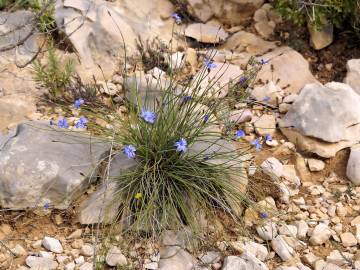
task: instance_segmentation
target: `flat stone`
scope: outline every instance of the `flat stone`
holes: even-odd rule
[[[79,268],[79,270],[93,270],[93,263],[87,262],[83,263]]]
[[[296,237],[297,235],[297,227],[293,225],[282,224],[284,225],[280,226],[278,230],[279,230],[279,234],[282,235],[287,236],[291,236]]]
[[[168,246],[170,247],[166,247],[161,251],[160,255],[161,253],[159,264],[159,270],[165,270],[169,269],[176,270],[192,270],[194,267],[196,263],[196,259],[190,254],[186,251],[179,247],[175,246]]]
[[[0,137],[0,206],[12,209],[27,209],[33,207],[44,207],[45,203],[54,208],[65,209],[69,206],[73,198],[83,192],[88,186],[92,179],[91,177],[96,169],[98,161],[106,154],[109,148],[108,144],[86,135],[75,133],[66,133],[66,131],[51,127],[48,123],[38,122],[27,122],[20,125],[5,137]],[[44,151],[44,149],[51,149],[51,151]]]
[[[267,222],[266,224],[260,225],[256,227],[256,230],[259,235],[261,239],[268,241],[273,239],[278,235],[277,228],[276,224],[272,222]]]
[[[263,59],[270,62],[265,65],[263,65],[257,76],[257,80],[263,82],[272,81],[277,82],[277,86],[284,90],[285,93],[292,94],[297,94],[306,84],[313,83],[317,83],[317,81],[310,71],[309,64],[307,60],[299,53],[289,47],[280,47],[258,58]]]
[[[276,120],[274,115],[262,114],[259,119],[254,122],[255,131],[258,135],[263,136],[268,134],[272,135],[275,133],[276,129]]]
[[[57,269],[58,265],[58,263],[57,262],[53,260],[48,258],[32,256],[28,256],[25,261],[27,266],[28,266],[32,269],[39,269],[48,270]]]
[[[310,170],[310,171],[315,172],[317,172],[323,170],[325,167],[325,162],[321,161],[323,160],[314,159],[310,158],[312,159],[307,159],[307,163]]]
[[[268,157],[261,165],[261,169],[274,180],[277,180],[283,175],[284,171],[282,163],[277,159],[274,157]]]
[[[347,165],[346,172],[347,177],[349,178],[354,185],[360,185],[360,159],[360,144],[355,144],[357,145],[352,146],[349,158]]]
[[[92,245],[86,244],[82,246],[80,252],[80,254],[84,256],[89,257],[94,255],[94,247]]]
[[[187,26],[185,30],[185,36],[192,38],[198,41],[198,42],[205,43],[216,44],[224,41],[227,39],[228,35],[224,30],[225,29],[221,28],[207,24],[198,23],[194,23]]]
[[[313,48],[317,50],[320,50],[330,45],[333,41],[333,34],[334,28],[332,24],[326,24],[319,30],[316,25],[308,24],[308,27],[310,35],[310,43]]]
[[[340,266],[345,266],[347,265],[349,261],[351,261],[354,255],[350,253],[346,252],[341,252],[338,250],[334,250],[330,252],[330,254],[326,257],[326,261],[333,264]]]
[[[63,252],[63,248],[59,240],[54,238],[45,236],[42,242],[42,245],[48,250],[55,253],[61,253]]]
[[[340,235],[341,241],[343,246],[346,247],[356,246],[357,244],[357,240],[353,234],[349,232],[345,232]]]
[[[250,253],[246,251],[239,257],[233,256],[231,256],[225,257],[222,270],[245,270],[249,269],[256,270],[268,270],[267,266]]]

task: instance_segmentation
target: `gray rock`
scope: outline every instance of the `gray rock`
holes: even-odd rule
[[[52,207],[62,209],[67,208],[74,197],[82,192],[88,185],[96,171],[97,165],[99,161],[109,149],[108,145],[96,139],[77,133],[70,133],[65,130],[50,127],[47,123],[28,122],[19,125],[12,135],[3,140],[0,146],[0,206],[13,209],[24,209],[38,206],[43,207],[46,202]]]
[[[28,266],[32,269],[37,269],[48,270],[57,269],[58,265],[59,264],[55,261],[49,258],[40,257],[32,256],[28,256],[25,261],[27,266]]]
[[[268,269],[266,265],[249,252],[245,251],[240,257],[232,256],[230,256],[226,257],[224,261],[222,270],[246,270],[250,269],[255,270],[266,270]]]
[[[273,249],[276,253],[283,261],[287,261],[291,259],[294,255],[295,252],[294,251],[292,247],[288,245],[281,235],[280,235],[276,237],[271,241],[271,245]]]
[[[190,254],[188,252],[177,246],[169,246],[164,248],[160,251],[160,253],[159,270],[166,270],[170,269],[175,270],[193,270],[196,263],[196,259]]]
[[[42,240],[42,245],[48,250],[55,253],[61,253],[63,252],[63,248],[59,240],[51,237],[46,237],[48,236],[44,237],[43,242]]]
[[[351,180],[352,183],[356,185],[360,185],[360,145],[358,144],[351,147],[351,150],[349,158],[347,165],[346,173],[347,177]]]
[[[339,83],[329,83],[323,86],[312,84],[306,85],[301,92],[299,96],[286,115],[280,120],[279,125],[281,130],[290,141],[296,143],[300,150],[310,151],[324,157],[330,157],[339,150],[352,145],[357,142],[360,134],[360,126],[358,125],[360,118],[360,108],[356,105],[360,101],[360,97],[349,86]]]
[[[105,260],[107,264],[108,265],[113,267],[116,266],[123,266],[127,264],[127,260],[125,256],[121,253],[120,249],[114,246],[108,251]]]
[[[128,170],[133,168],[137,166],[137,162],[133,159],[129,159],[121,153],[114,156],[111,161],[110,168],[108,176],[109,176],[108,182],[105,182],[81,204],[78,216],[79,222],[82,224],[93,224],[101,222],[111,222],[117,217],[118,211],[121,201],[116,198],[116,185],[115,178],[119,176]]]
[[[352,59],[348,61],[346,66],[347,68],[347,74],[345,79],[344,80],[345,83],[349,85],[359,94],[360,94],[360,59]]]

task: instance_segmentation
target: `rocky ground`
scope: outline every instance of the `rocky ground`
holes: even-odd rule
[[[98,196],[103,193],[102,188],[89,187],[92,177],[87,177],[108,150],[108,145],[99,143],[91,152],[85,147],[88,137],[64,138],[56,132],[41,132],[42,126],[20,125],[14,130],[15,124],[27,120],[56,120],[65,114],[63,110],[40,102],[44,90],[37,87],[32,78],[31,67],[19,69],[14,61],[26,61],[32,57],[38,46],[37,34],[19,49],[0,53],[1,72],[0,77],[0,130],[7,134],[0,137],[0,269],[93,269],[95,252],[104,262],[97,269],[131,269],[172,270],[211,269],[234,270],[240,269],[317,270],[360,269],[360,152],[358,144],[360,136],[360,59],[360,51],[355,49],[340,56],[342,61],[323,56],[335,49],[331,46],[321,51],[298,49],[301,53],[290,47],[294,31],[283,26],[282,18],[264,0],[248,1],[220,1],[188,0],[190,21],[169,0],[96,2],[82,1],[56,1],[56,20],[76,52],[58,52],[64,56],[78,59],[77,71],[85,82],[96,76],[106,98],[112,98],[121,90],[124,82],[117,72],[125,53],[121,41],[126,40],[128,55],[138,57],[135,40],[139,33],[144,40],[160,36],[165,43],[170,41],[174,28],[176,44],[164,57],[166,63],[184,72],[195,76],[210,50],[216,67],[209,72],[209,78],[217,78],[222,85],[240,76],[252,56],[267,62],[257,76],[256,83],[250,93],[253,102],[236,104],[230,116],[246,132],[243,143],[271,134],[272,138],[263,142],[263,149],[255,154],[252,165],[248,169],[249,178],[259,176],[271,180],[278,188],[277,192],[268,192],[257,204],[267,212],[260,214],[252,208],[244,211],[245,234],[235,230],[231,236],[218,236],[214,242],[198,249],[189,244],[185,233],[168,231],[159,242],[129,242],[120,235],[114,235],[105,250],[101,247],[97,224],[100,217],[105,222]],[[15,19],[33,15],[25,11],[0,14],[8,19],[0,32],[15,28],[23,23]],[[138,81],[139,87],[145,88],[153,76],[161,76],[166,82],[166,75],[157,67],[151,67],[149,71],[135,71],[146,79]],[[125,165],[121,157],[111,173],[118,174]],[[324,36],[313,41],[320,47],[332,37]],[[72,128],[79,117],[74,109],[69,121]],[[14,36],[0,41],[1,47],[14,42]],[[54,145],[53,141],[69,140],[69,144]],[[175,23],[172,14],[179,11],[179,24]],[[127,63],[127,70],[133,69],[132,63]],[[70,34],[81,25],[80,31]],[[219,77],[219,73],[225,70],[224,76]],[[74,140],[83,144],[73,145]]]

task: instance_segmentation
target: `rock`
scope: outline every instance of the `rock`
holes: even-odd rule
[[[93,270],[93,264],[94,263],[86,262],[80,266],[79,269],[80,270]]]
[[[351,181],[354,185],[360,185],[360,172],[359,168],[360,162],[360,144],[355,144],[357,145],[352,146],[349,158],[347,165],[346,174],[347,176]]]
[[[86,244],[82,246],[80,252],[81,255],[88,257],[93,256],[94,252],[94,247],[92,245]]]
[[[257,80],[264,82],[272,81],[277,82],[277,86],[284,90],[287,93],[291,94],[295,94],[299,92],[306,84],[313,83],[317,83],[317,81],[311,73],[309,68],[309,64],[303,56],[294,50],[288,47],[281,47],[276,49],[271,52],[264,55],[259,59],[269,60],[269,64],[263,65],[257,76]]]
[[[110,169],[109,174],[109,180],[108,184],[104,183],[81,204],[78,216],[79,222],[82,224],[95,224],[101,222],[109,222],[113,221],[116,217],[118,213],[118,209],[121,203],[122,202],[114,203],[114,195],[116,191],[116,183],[111,180],[137,165],[136,161],[132,159],[128,159],[124,154],[118,154],[113,157],[111,161]]]
[[[233,256],[231,256],[225,257],[222,270],[245,270],[249,269],[256,270],[268,270],[267,266],[250,253],[246,251],[239,257]]]
[[[100,93],[106,94],[110,96],[114,96],[118,94],[119,92],[118,88],[117,87],[114,83],[102,81],[100,81],[98,82],[99,88]]]
[[[42,242],[42,245],[48,250],[55,253],[61,253],[63,252],[63,248],[59,240],[54,238],[45,236]]]
[[[265,246],[252,241],[238,241],[234,242],[230,242],[230,246],[237,251],[241,253],[245,252],[244,251],[248,252],[253,255],[261,261],[265,261],[267,257],[269,254],[268,250]]]
[[[32,269],[44,269],[48,270],[57,269],[58,265],[58,263],[57,262],[53,260],[48,258],[32,256],[28,256],[25,261],[27,266],[28,266]]]
[[[283,166],[281,162],[277,159],[273,157],[268,157],[261,165],[261,169],[275,181],[279,179],[283,174]]]
[[[344,232],[346,233],[342,233],[340,236],[342,243],[343,246],[346,247],[356,246],[357,244],[357,240],[354,235],[350,232]]]
[[[200,82],[198,87],[201,88],[197,91],[197,95],[202,96],[205,92],[207,97],[212,98],[221,98],[225,97],[228,93],[228,87],[229,83],[235,80],[240,78],[240,77],[243,72],[240,67],[235,65],[225,63],[213,62],[216,66],[208,73],[204,76],[203,70],[200,70],[194,77],[193,82]],[[190,92],[194,89],[188,88],[189,92]],[[211,89],[209,89],[209,85],[211,85]]]
[[[152,262],[144,264],[144,268],[148,270],[154,270],[158,269],[158,263],[156,262]]]
[[[84,257],[82,256],[78,256],[80,257],[75,258],[75,263],[78,265],[82,265],[85,261]]]
[[[71,263],[66,264],[64,269],[67,270],[75,270],[75,263],[73,262],[69,262]]]
[[[312,152],[324,157],[332,157],[338,150],[352,145],[356,142],[360,132],[360,128],[356,124],[360,119],[360,108],[357,108],[355,104],[360,101],[360,97],[347,85],[339,83],[330,83],[323,86],[312,84],[306,85],[301,92],[298,98],[284,118],[280,120],[279,125],[281,130],[290,141],[295,142],[300,150]],[[322,110],[315,109],[322,105]]]
[[[272,135],[275,133],[276,129],[276,120],[274,115],[262,114],[259,119],[254,122],[255,131],[258,135],[263,136],[267,135],[268,134]]]
[[[226,43],[221,47],[224,49],[230,50],[238,52],[246,52],[252,55],[263,54],[273,49],[277,48],[276,44],[273,42],[266,41],[259,37],[251,33],[243,31],[239,31],[227,39]],[[263,81],[266,82],[266,80]]]
[[[312,159],[307,159],[307,163],[310,170],[310,171],[315,172],[317,172],[323,170],[325,168],[325,164],[322,160],[314,159],[310,158]]]
[[[208,21],[214,14],[211,8],[206,1],[202,0],[187,0],[186,3],[187,1],[189,8],[188,9],[190,13],[201,21],[204,22]]]
[[[185,60],[185,54],[182,52],[177,52],[173,54],[172,54],[167,57],[165,57],[165,62],[169,65],[172,70],[180,69],[184,67],[185,63],[184,58]],[[156,76],[157,78],[161,77],[162,74],[159,75],[161,76]],[[160,71],[162,72],[161,69]]]
[[[360,215],[351,220],[350,225],[353,226],[360,225]]]
[[[92,75],[100,79],[110,79],[115,69],[118,68],[118,63],[114,59],[125,55],[124,46],[125,43],[127,57],[134,54],[137,50],[136,41],[140,33],[143,40],[153,39],[160,36],[162,41],[167,42],[172,38],[172,33],[173,19],[163,21],[162,17],[170,17],[172,12],[172,6],[167,0],[143,1],[130,1],[111,3],[103,0],[98,1],[80,0],[76,1],[66,0],[57,0],[55,8],[55,17],[57,26],[62,30],[69,39],[79,56],[82,65],[78,67],[78,71],[85,79],[90,79]],[[101,70],[97,67],[98,63],[101,67]],[[165,16],[164,11],[169,14]],[[101,75],[103,71],[105,78]]]
[[[257,9],[261,7],[265,0],[229,0],[231,1],[225,0],[210,0],[208,2],[216,17],[219,21],[225,24],[234,25],[238,25],[242,22],[252,17],[254,13]]]
[[[18,244],[13,248],[11,249],[12,253],[16,256],[18,257],[27,255],[27,253],[25,249],[19,244]]]
[[[81,238],[82,233],[82,229],[77,229],[66,238],[70,240],[72,239],[76,239]]]
[[[272,81],[270,81],[270,82],[264,85],[260,86],[255,86],[253,90],[251,92],[251,96],[257,100],[257,101],[264,102],[264,100],[269,99],[265,102],[273,105],[277,105],[279,101],[280,99],[281,101],[282,92],[281,88],[280,88]]]
[[[191,270],[195,267],[196,261],[194,257],[186,251],[181,248],[177,246],[169,246],[160,250],[160,257],[159,266],[158,270],[165,270],[169,269],[176,270]]]
[[[296,94],[291,94],[289,95],[284,97],[283,102],[284,103],[291,104],[296,101],[296,100],[298,97],[298,95]]]
[[[320,50],[330,45],[333,41],[333,25],[329,23],[330,24],[326,24],[319,30],[316,25],[310,24],[308,24],[308,27],[310,35],[310,43],[313,48],[317,50]]]
[[[330,238],[331,234],[331,232],[327,225],[323,223],[320,223],[314,228],[311,234],[311,236],[309,240],[311,245],[321,245],[326,242]]]
[[[261,239],[268,241],[273,239],[278,235],[277,228],[276,224],[272,222],[268,222],[263,225],[258,226],[257,225],[256,230],[259,235]]]
[[[296,237],[297,235],[297,227],[293,225],[289,225],[283,224],[283,225],[279,227],[279,234],[282,235],[287,236],[291,236]]]
[[[252,114],[250,110],[248,109],[242,109],[244,110],[239,110],[231,111],[230,115],[229,120],[235,124],[239,124],[244,122],[248,122],[251,121],[252,117]]]
[[[274,22],[270,21],[262,21],[260,22],[256,22],[254,26],[255,26],[256,31],[260,34],[260,36],[266,39],[270,38],[273,34],[274,36],[274,32],[276,25]]]
[[[113,246],[114,247],[111,247],[106,256],[105,260],[107,264],[108,265],[113,267],[118,266],[123,266],[127,264],[127,260],[126,258],[117,247]]]
[[[221,259],[221,253],[214,251],[211,251],[207,252],[201,256],[199,258],[202,264],[213,264],[219,262]]]
[[[352,59],[348,61],[346,66],[347,68],[347,74],[345,80],[344,78],[344,83],[348,84],[349,85],[359,94],[360,94],[360,59]]]
[[[54,208],[65,209],[69,206],[73,197],[79,194],[88,186],[98,162],[105,154],[109,148],[107,144],[96,140],[85,135],[80,134],[64,136],[64,131],[52,127],[45,123],[35,122],[29,122],[18,125],[14,132],[10,133],[5,137],[0,137],[0,206],[13,209],[25,209],[38,206],[43,208],[46,203]],[[44,151],[44,149],[51,149],[51,151]],[[78,163],[81,158],[81,164]],[[92,147],[88,147],[90,143]]]
[[[354,255],[346,252],[341,252],[338,250],[334,250],[330,252],[330,254],[326,257],[326,261],[333,264],[340,266],[344,266],[348,264],[349,261],[351,261]]]
[[[294,226],[296,226],[297,230],[297,237],[300,239],[305,239],[307,235],[308,229],[309,231],[309,227],[308,225],[305,221],[301,220],[293,222]]]
[[[316,261],[314,266],[314,270],[341,270],[341,268],[334,264],[326,262],[323,260],[319,260],[317,261]]]
[[[185,36],[192,38],[198,41],[198,42],[205,43],[215,44],[220,43],[226,40],[228,36],[228,35],[224,30],[223,28],[214,26],[207,24],[198,23],[194,23],[187,26],[185,30]]]
[[[282,102],[279,106],[279,112],[282,113],[287,113],[291,107],[291,104],[283,103]]]
[[[273,249],[276,253],[283,261],[287,261],[291,259],[294,255],[295,252],[294,252],[293,248],[288,245],[281,235],[278,235],[278,236],[273,239],[272,238],[271,245]]]

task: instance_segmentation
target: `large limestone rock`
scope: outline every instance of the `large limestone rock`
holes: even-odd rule
[[[360,93],[360,59],[352,59],[347,62],[347,75],[345,79],[344,80],[345,83],[350,85],[359,95]]]
[[[309,151],[324,157],[330,157],[335,155],[336,151],[354,144],[359,140],[360,134],[360,127],[358,124],[360,121],[360,109],[357,104],[360,102],[360,97],[347,85],[339,83],[329,83],[324,86],[313,84],[309,84],[304,87],[299,96],[283,119],[279,123],[281,130],[290,141],[296,144],[300,150]]]
[[[313,83],[317,83],[317,81],[310,71],[308,62],[303,57],[303,56],[294,50],[288,47],[280,47],[271,52],[264,55],[260,58],[270,62],[268,64],[264,65],[258,74],[257,79],[263,82],[273,81],[277,82],[277,86],[283,88],[285,92],[292,94],[293,93],[298,93],[306,84]]]
[[[29,122],[18,125],[16,130],[6,136],[0,136],[0,206],[13,209],[24,209],[34,207],[44,207],[45,203],[52,207],[60,209],[64,209],[68,207],[72,199],[86,188],[95,174],[97,166],[99,161],[108,150],[108,145],[93,138],[73,132],[69,133],[63,130],[52,128],[48,125],[44,123],[34,122]]]
[[[94,74],[102,77],[101,72],[97,65],[100,65],[105,74],[105,78],[109,77],[118,65],[117,57],[125,55],[124,48],[125,43],[127,57],[136,52],[136,40],[140,35],[143,40],[154,38],[158,36],[165,41],[169,41],[171,37],[173,21],[170,18],[163,22],[162,18],[170,17],[173,10],[173,8],[169,1],[163,0],[148,1],[146,0],[137,0],[133,1],[129,0],[112,3],[100,0],[96,1],[84,0],[57,0],[56,4],[55,15],[57,23],[68,37],[76,50],[79,54],[82,66],[78,71],[85,77],[90,77]]]

